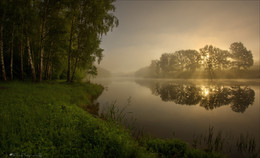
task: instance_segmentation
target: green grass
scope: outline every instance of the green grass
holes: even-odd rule
[[[208,153],[194,149],[184,142],[173,140],[164,140],[156,138],[151,138],[145,137],[137,141],[132,137],[129,131],[122,126],[112,121],[105,121],[90,114],[82,109],[85,107],[91,107],[92,101],[100,95],[104,88],[99,85],[84,83],[78,83],[68,84],[61,82],[38,83],[22,82],[0,82],[0,157],[18,156],[23,157],[29,156],[40,157],[221,157],[217,154],[213,153]]]

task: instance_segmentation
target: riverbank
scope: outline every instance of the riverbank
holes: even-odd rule
[[[36,83],[24,82],[0,82],[0,157],[19,156],[50,157],[175,157],[220,157],[222,156],[211,152],[206,152],[194,149],[184,142],[179,140],[166,140],[154,138],[140,138],[140,140],[135,140],[131,135],[129,131],[116,123],[105,121],[82,109],[87,109],[93,105],[92,101],[102,93],[103,87],[100,85],[85,83],[77,83],[69,84],[62,82]],[[99,109],[96,106],[94,111]]]

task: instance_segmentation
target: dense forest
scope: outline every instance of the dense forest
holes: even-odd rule
[[[230,50],[223,50],[212,45],[208,45],[198,50],[180,50],[173,53],[166,53],[162,54],[159,60],[152,60],[150,66],[139,70],[136,73],[137,76],[150,77],[161,77],[184,78],[213,78],[217,77],[228,78],[236,78],[238,74],[244,73],[244,77],[252,77],[252,72],[249,72],[250,67],[252,67],[254,63],[252,52],[245,47],[242,42],[235,42],[230,45]],[[258,75],[253,77],[259,77]]]
[[[65,79],[69,82],[83,77],[87,74],[93,75],[97,75],[97,69],[94,65],[95,62],[99,63],[102,58],[102,54],[103,50],[100,46],[102,36],[114,28],[118,26],[118,20],[114,15],[115,8],[113,4],[114,0],[51,0],[0,0],[0,46],[1,72],[0,76],[1,80],[26,79],[30,79],[41,82],[42,80]]]

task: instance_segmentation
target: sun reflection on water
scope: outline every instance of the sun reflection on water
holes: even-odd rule
[[[208,88],[204,86],[202,86],[201,89],[201,94],[206,97],[207,96],[209,95],[209,88]]]

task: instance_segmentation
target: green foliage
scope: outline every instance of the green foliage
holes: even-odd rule
[[[25,153],[31,155],[40,154],[44,157],[50,157],[55,155],[60,156],[89,157],[88,156],[100,154],[106,155],[105,152],[113,153],[120,149],[125,149],[129,152],[123,151],[123,153],[117,152],[121,154],[129,155],[132,151],[127,148],[134,142],[128,141],[130,136],[123,133],[123,129],[115,129],[111,127],[105,122],[95,118],[75,105],[91,104],[91,100],[99,95],[102,91],[102,87],[97,85],[76,83],[72,85],[62,83],[38,84],[33,85],[28,83],[23,84],[15,81],[15,83],[1,84],[1,102],[0,106],[1,110],[0,114],[1,118],[1,128],[0,132],[1,144],[1,157],[5,156],[11,153]]]
[[[126,132],[124,128],[113,123],[104,121],[95,117],[77,106],[82,105],[88,105],[92,104],[92,100],[98,96],[102,92],[103,88],[99,85],[79,83],[67,84],[63,82],[58,83],[54,82],[36,84],[16,82],[9,82],[5,83],[0,83],[0,116],[1,120],[0,125],[0,157],[8,157],[8,155],[33,155],[45,157],[144,157],[150,157],[148,152],[139,147],[137,142],[132,139],[130,133]]]
[[[2,74],[6,71],[6,76],[12,80],[11,73],[14,70],[14,78],[19,78],[23,79],[23,77],[30,78],[37,75],[38,81],[44,80],[58,79],[62,76],[64,71],[71,72],[66,74],[70,81],[75,79],[79,76],[77,70],[84,72],[88,72],[94,70],[93,65],[95,61],[100,62],[103,56],[103,51],[100,47],[102,36],[114,28],[118,26],[118,20],[113,14],[115,8],[113,4],[114,0],[54,0],[23,0],[11,1],[1,0],[0,11],[1,30],[0,35],[1,51],[0,55],[4,62],[1,61],[1,77],[6,78]],[[10,51],[14,52],[10,56]],[[29,65],[26,61],[30,60]],[[96,72],[91,74],[96,75]],[[16,62],[10,62],[14,60]]]

